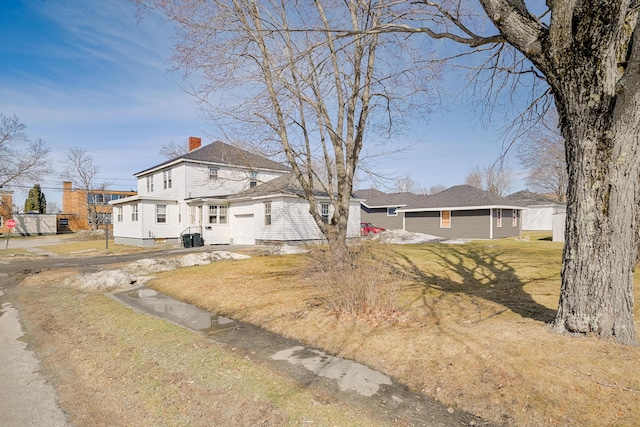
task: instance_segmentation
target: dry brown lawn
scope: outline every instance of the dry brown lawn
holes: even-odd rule
[[[163,273],[148,286],[222,315],[259,325],[274,332],[298,339],[346,358],[358,360],[386,373],[416,390],[452,406],[504,425],[531,426],[584,426],[588,425],[633,426],[640,424],[640,349],[594,339],[565,336],[552,333],[548,326],[556,311],[560,284],[561,245],[532,234],[529,241],[505,240],[473,242],[465,245],[391,245],[374,248],[382,259],[390,259],[403,274],[399,299],[399,315],[389,322],[333,316],[318,304],[324,288],[318,277],[308,271],[307,255],[259,256],[248,260],[224,262]]]

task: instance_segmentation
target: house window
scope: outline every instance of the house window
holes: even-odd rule
[[[268,202],[264,202],[265,216],[265,225],[271,225],[272,223],[272,209],[271,211],[272,206],[270,201],[266,201]]]
[[[211,205],[213,206],[209,206],[209,221],[207,221],[211,224],[215,224],[217,223],[218,211],[218,206],[216,205]]]
[[[449,210],[444,210],[440,212],[440,227],[443,228],[451,228],[451,211]]]
[[[329,204],[325,203],[324,203],[320,205],[320,212],[322,220],[324,223],[328,223],[329,221]]]
[[[502,227],[502,209],[497,209],[496,216],[497,214],[496,226],[498,227]]]
[[[147,192],[152,192],[154,191],[153,182],[153,175],[151,176],[147,176],[146,179]]]
[[[257,171],[251,171],[249,175],[250,181],[250,188],[252,188],[256,186],[257,185],[258,173]]]
[[[395,207],[391,207],[387,208],[387,216],[397,216],[397,208]]]
[[[228,206],[224,205],[221,205],[219,208],[219,224],[226,224],[227,222],[227,218]]]
[[[167,218],[166,205],[156,205],[156,222],[159,223],[165,223],[167,222]]]
[[[166,189],[171,188],[172,186],[171,171],[170,169],[168,170],[163,171],[163,188]]]
[[[0,226],[1,228],[4,224],[4,218],[0,216]]]
[[[209,180],[217,180],[218,178],[218,172],[219,168],[215,167],[209,167]]]
[[[517,227],[518,225],[519,210],[515,210],[515,209],[513,210],[512,225],[513,227]]]
[[[132,205],[131,220],[133,222],[137,222],[138,220],[138,204],[134,204]]]
[[[227,205],[209,205],[209,224],[227,224],[228,209]]]
[[[118,206],[117,209],[117,222],[122,222],[123,220],[123,208],[122,206]]]

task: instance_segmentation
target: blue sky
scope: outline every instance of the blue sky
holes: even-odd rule
[[[171,53],[173,28],[159,17],[151,15],[139,22],[135,6],[126,0],[3,0],[0,4],[0,113],[17,116],[27,127],[26,131],[32,139],[41,138],[47,142],[55,165],[60,169],[65,150],[75,147],[84,147],[101,167],[101,178],[113,183],[110,188],[128,190],[137,186],[132,174],[162,161],[158,153],[161,146],[170,141],[183,142],[190,136],[202,136],[204,142],[222,138],[208,122],[202,119],[192,98],[180,87],[184,84],[179,75],[168,72],[168,58]],[[380,168],[388,173],[408,174],[424,188],[440,183],[449,186],[461,184],[470,169],[492,163],[502,150],[500,131],[483,127],[472,110],[451,102],[447,111],[437,110],[431,115],[429,123],[417,123],[406,137],[407,142],[415,142],[414,148],[391,159],[381,160]],[[55,174],[40,183],[48,200],[60,201],[62,178]],[[25,197],[17,190],[14,203],[20,205]],[[522,186],[516,181],[511,191],[521,190]],[[511,160],[511,168],[518,169],[517,163]]]

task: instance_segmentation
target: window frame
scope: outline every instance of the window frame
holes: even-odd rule
[[[395,207],[387,207],[387,216],[396,216],[398,215],[397,210],[399,208]]]
[[[139,204],[132,204],[131,217],[131,222],[138,222],[139,214]]]
[[[329,223],[329,215],[330,211],[329,207],[329,203],[321,203],[320,206],[320,215],[322,219],[323,222],[327,224]]]
[[[217,224],[220,225],[226,225],[228,222],[228,205],[208,205],[208,224],[213,225]]]
[[[208,169],[209,173],[209,179],[210,181],[214,181],[218,180],[219,176],[219,168],[210,166]]]
[[[513,212],[512,216],[512,226],[514,227],[518,227],[519,212],[520,211],[515,209],[511,211]]]
[[[249,187],[252,188],[258,185],[258,172],[256,171],[250,171],[249,174]]]
[[[272,202],[270,201],[265,201],[264,204],[264,208],[265,216],[264,225],[267,226],[271,226],[272,224]]]
[[[159,224],[164,224],[168,223],[167,205],[166,204],[164,205],[156,205],[156,223]],[[160,211],[161,206],[163,208],[164,212],[160,212]]]
[[[149,193],[150,193],[154,192],[154,188],[153,175],[151,175],[146,177],[147,191]]]
[[[163,171],[163,189],[168,189],[172,188],[171,168]]]
[[[119,222],[123,222],[123,207],[121,206],[117,206],[116,208],[117,210],[116,221]]]
[[[452,220],[451,222],[452,214],[451,216],[451,211],[450,209],[448,210],[441,210],[440,213],[440,228],[450,229]],[[445,218],[445,211],[447,214],[447,218]]]
[[[497,208],[496,211],[496,226],[497,228],[501,228],[502,226],[502,210],[501,208]]]

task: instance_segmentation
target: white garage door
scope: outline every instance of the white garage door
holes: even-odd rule
[[[246,214],[244,215],[235,215],[234,220],[233,230],[232,231],[233,243],[239,245],[255,245],[254,222],[254,214]]]

